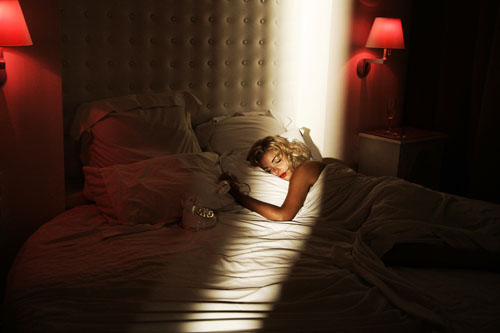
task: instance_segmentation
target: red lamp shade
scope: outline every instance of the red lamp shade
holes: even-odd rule
[[[21,46],[32,45],[32,41],[28,29],[18,0],[0,0],[0,46]]]
[[[401,49],[405,49],[405,46],[401,21],[399,18],[392,18],[376,17],[374,21],[369,35],[365,47],[376,48]]]
[[[391,54],[391,49],[405,49],[404,37],[402,28],[401,19],[397,18],[392,18],[376,17],[374,21],[365,46],[371,48],[383,48],[384,50],[383,57],[379,59],[362,59],[358,61],[356,69],[357,73],[360,78],[363,78],[367,76],[370,70],[371,64],[387,64],[387,56]]]
[[[0,87],[4,85],[7,79],[6,66],[3,56],[3,46],[25,46],[33,44],[18,0],[0,0]]]

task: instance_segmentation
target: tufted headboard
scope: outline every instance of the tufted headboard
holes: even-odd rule
[[[189,90],[216,114],[232,113],[236,111],[259,109],[272,109],[276,112],[280,112],[277,90],[280,84],[279,64],[280,8],[285,1],[281,0],[61,0],[62,62],[62,76],[65,137],[67,137],[75,109],[80,103],[103,98],[150,91]],[[65,149],[67,177],[71,177],[76,167],[72,161],[76,151],[66,139]]]

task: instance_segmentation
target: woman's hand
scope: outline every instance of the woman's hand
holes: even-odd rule
[[[238,185],[238,181],[236,177],[228,173],[224,172],[224,174],[223,172],[219,178],[219,181],[228,181],[230,188],[229,192],[232,196],[236,198],[239,196],[240,192],[239,186]]]

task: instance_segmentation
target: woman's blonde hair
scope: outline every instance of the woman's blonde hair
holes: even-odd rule
[[[252,147],[247,155],[247,159],[253,166],[262,167],[261,160],[264,154],[269,151],[272,151],[276,153],[280,156],[285,156],[289,161],[291,169],[294,170],[306,161],[312,159],[310,149],[303,143],[295,140],[291,141],[279,136],[268,136],[257,141]]]

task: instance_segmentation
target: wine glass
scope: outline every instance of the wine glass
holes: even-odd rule
[[[396,111],[397,101],[395,98],[390,98],[387,103],[386,110],[387,127],[384,133],[388,135],[398,135],[398,133],[394,131],[393,132],[392,123]]]

